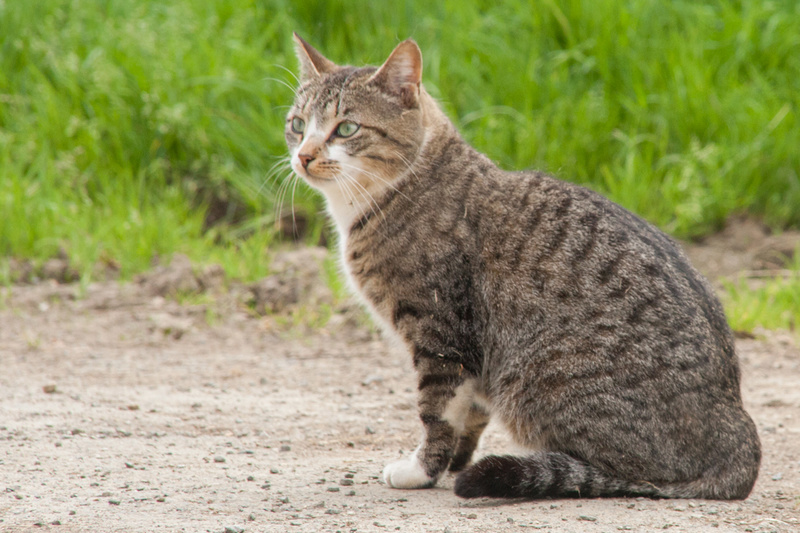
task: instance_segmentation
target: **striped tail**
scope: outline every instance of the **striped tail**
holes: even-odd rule
[[[593,466],[563,453],[555,452],[538,452],[526,457],[505,456],[487,456],[456,477],[455,494],[464,498],[488,497],[501,498],[521,498],[534,499],[550,497],[601,497],[642,496],[664,498],[696,497],[697,490],[689,483],[677,483],[659,487],[647,482],[631,482],[613,477]]]

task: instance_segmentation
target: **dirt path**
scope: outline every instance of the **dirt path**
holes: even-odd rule
[[[751,497],[742,502],[658,501],[639,499],[519,502],[463,501],[452,495],[453,477],[446,477],[435,490],[392,491],[378,478],[384,464],[415,448],[420,429],[415,409],[414,378],[407,357],[391,351],[377,336],[342,319],[312,334],[274,319],[254,318],[239,304],[183,305],[148,293],[140,284],[95,283],[76,299],[77,286],[48,282],[0,290],[0,531],[247,531],[368,531],[449,532],[542,530],[586,532],[639,531],[800,531],[800,352],[788,335],[772,333],[737,343],[743,366],[743,393],[763,440],[764,456],[760,477]],[[509,450],[509,442],[500,428],[491,426],[482,446],[485,453]]]

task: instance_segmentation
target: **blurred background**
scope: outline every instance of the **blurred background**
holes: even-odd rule
[[[424,52],[423,81],[470,143],[507,169],[539,168],[600,191],[681,239],[697,239],[720,229],[731,215],[752,215],[776,231],[800,225],[800,3],[795,1],[673,0],[407,1],[61,0],[0,0],[0,283],[18,282],[20,260],[35,267],[56,256],[68,261],[76,277],[85,282],[113,271],[124,280],[178,251],[198,263],[220,263],[229,277],[250,281],[268,273],[270,251],[288,239],[317,244],[330,241],[320,199],[303,185],[287,186],[283,124],[296,85],[292,30],[339,64],[380,64],[399,41],[412,36]]]

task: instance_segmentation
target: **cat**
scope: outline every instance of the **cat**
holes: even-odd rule
[[[509,498],[637,496],[664,498],[744,499],[757,478],[761,454],[759,437],[740,397],[740,373],[731,330],[709,283],[694,269],[676,243],[654,226],[597,193],[538,172],[506,172],[467,144],[422,85],[422,54],[412,39],[399,44],[381,67],[338,66],[294,34],[302,74],[294,103],[287,116],[285,134],[294,172],[322,193],[338,232],[343,268],[357,294],[383,329],[399,338],[409,351],[418,376],[418,406],[425,437],[412,456],[386,465],[383,478],[390,487],[405,489],[432,487],[446,470],[459,471],[454,489],[457,496]],[[526,456],[489,456],[472,463],[472,455],[491,414],[502,422],[516,442],[530,450]]]

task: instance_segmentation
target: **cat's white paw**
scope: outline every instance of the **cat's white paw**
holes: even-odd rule
[[[384,480],[386,484],[393,488],[404,489],[414,489],[427,488],[433,486],[436,480],[427,476],[415,453],[409,458],[390,463],[384,468],[383,473]]]

